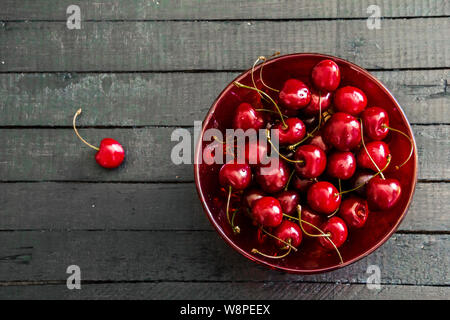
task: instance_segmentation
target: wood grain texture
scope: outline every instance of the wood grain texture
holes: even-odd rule
[[[366,8],[370,5],[380,5],[382,17],[402,17],[450,15],[450,7],[447,1],[443,0],[414,1],[402,0],[393,1],[385,0],[365,0],[361,1],[343,0],[315,0],[314,2],[303,0],[269,0],[265,1],[251,0],[246,1],[236,0],[160,0],[156,1],[142,0],[133,0],[95,1],[79,0],[76,4],[80,6],[83,20],[94,19],[98,20],[115,19],[172,19],[204,19],[208,20],[221,19],[289,19],[340,18],[365,18],[369,15]],[[74,2],[69,0],[62,0],[55,2],[48,0],[33,1],[29,0],[19,2],[12,0],[3,0],[0,20],[31,20],[35,19],[48,20],[67,20],[66,8]]]
[[[85,22],[81,30],[68,30],[64,22],[5,22],[0,29],[2,48],[0,63],[0,71],[88,71],[199,70],[246,70],[257,56],[279,51],[283,53],[304,52],[318,52],[332,54],[351,61],[363,67],[375,69],[398,68],[444,68],[450,66],[450,36],[448,32],[450,24],[449,18],[384,20],[381,30],[368,30],[365,20],[270,21],[200,22],[185,21],[169,22]]]
[[[180,282],[163,282],[159,283],[133,283],[87,284],[82,283],[81,290],[68,290],[65,284],[59,285],[0,286],[0,299],[6,299],[10,300],[17,299],[87,299],[91,300],[114,299],[127,299],[134,300],[151,299],[176,300],[195,299],[204,300],[216,299],[239,300],[314,300],[318,299],[343,300],[422,300],[441,300],[450,298],[450,287],[384,285],[379,290],[370,290],[363,284],[298,283],[263,282],[225,283],[208,282],[204,283]]]
[[[0,185],[0,202],[1,230],[157,230],[214,230],[204,214],[193,183],[171,184],[125,184],[103,183],[5,183]],[[450,229],[450,216],[442,213],[450,211],[450,205],[447,200],[450,196],[450,183],[419,183],[411,206],[405,219],[399,227],[399,231],[446,232]]]
[[[126,162],[117,170],[108,171],[98,166],[94,159],[95,151],[87,147],[78,140],[71,129],[0,129],[0,135],[3,139],[3,149],[0,155],[0,176],[3,181],[123,181],[131,182],[136,181],[158,181],[162,182],[185,181],[193,181],[193,166],[187,164],[175,165],[171,160],[171,150],[178,142],[171,142],[171,134],[175,128],[141,128],[139,129],[86,129],[80,130],[81,135],[93,144],[99,144],[100,140],[106,137],[114,138],[123,144],[126,150]],[[430,126],[414,125],[413,129],[417,143],[419,159],[419,179],[434,180],[448,180],[450,176],[450,168],[447,163],[450,156],[449,139],[450,125],[434,125]],[[67,123],[71,122],[70,117],[66,118]]]
[[[0,252],[0,281],[28,281],[67,280],[66,270],[69,265],[75,264],[81,267],[84,281],[267,281],[329,282],[334,283],[366,283],[368,265],[377,264],[381,270],[381,283],[386,284],[436,285],[450,285],[449,269],[444,266],[449,266],[450,235],[440,235],[394,234],[391,239],[371,255],[345,268],[328,273],[316,275],[301,276],[271,271],[250,261],[231,249],[215,232],[202,231],[192,232],[169,232],[163,231],[153,232],[111,231],[107,232],[83,231],[64,232],[50,231],[0,232],[1,247]]]
[[[230,81],[236,77],[239,73],[158,73],[80,74],[74,73],[0,74],[0,126],[54,126],[67,125],[66,117],[79,107],[83,107],[86,113],[82,121],[83,125],[108,126],[160,125],[171,126],[192,126],[194,121],[202,121],[216,97]],[[447,84],[450,80],[450,70],[408,71],[393,71],[373,72],[391,91],[403,108],[411,123],[450,123],[450,117],[447,107],[450,103],[450,92],[447,88]]]

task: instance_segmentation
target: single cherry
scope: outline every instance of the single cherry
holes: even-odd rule
[[[358,171],[354,176],[352,180],[352,187],[357,194],[364,197],[366,196],[366,187],[369,180],[373,177],[373,173],[372,173],[368,171]]]
[[[312,235],[317,235],[318,233],[317,229],[308,224],[309,223],[317,227],[318,229],[322,225],[324,221],[324,217],[305,206],[301,208],[301,218],[302,220],[308,222],[306,223],[302,223],[302,228],[304,229],[305,233]]]
[[[295,191],[289,190],[285,190],[276,195],[276,197],[279,201],[281,205],[283,212],[284,213],[290,215],[295,212],[297,204],[298,206],[300,199],[300,198],[297,192]]]
[[[390,155],[390,151],[388,146],[385,142],[381,141],[374,141],[367,143],[365,148],[363,147],[358,151],[357,156],[357,163],[359,168],[363,168],[370,169],[374,171],[378,171],[383,169],[388,163],[388,158]]]
[[[283,222],[275,229],[274,234],[277,238],[284,241],[276,240],[276,245],[281,248],[286,247],[286,243],[288,243],[294,247],[298,247],[302,240],[302,232],[298,224],[287,220],[283,220]]]
[[[335,245],[338,249],[346,240],[348,235],[348,229],[345,223],[341,218],[337,217],[332,217],[322,225],[322,229],[325,234],[329,234],[329,237],[320,237],[319,241],[322,246],[327,249],[335,249]],[[331,240],[334,244],[334,245],[329,241]]]
[[[257,111],[248,103],[241,103],[237,108],[234,115],[233,122],[233,129],[241,129],[245,131],[249,129],[253,129],[257,130],[265,127],[264,117],[261,113]]]
[[[339,85],[341,77],[340,70],[338,66],[334,61],[327,59],[328,60],[323,60],[318,63],[314,67],[312,71],[312,79],[313,83],[317,89],[327,91],[333,91],[337,89]]]
[[[327,159],[325,152],[320,148],[314,145],[302,145],[297,148],[295,155],[295,160],[304,162],[295,164],[295,169],[298,175],[304,178],[314,178],[320,176],[324,171],[326,167]]]
[[[245,162],[252,166],[256,166],[268,163],[270,158],[269,149],[267,142],[264,143],[258,140],[251,140],[245,143]],[[239,160],[239,153],[238,158]]]
[[[81,113],[83,109],[79,109],[75,114],[73,118],[73,128],[78,138],[84,143],[93,149],[97,151],[95,158],[96,162],[101,166],[105,168],[110,169],[116,168],[122,164],[124,160],[125,156],[125,152],[121,144],[115,140],[111,138],[106,138],[101,141],[99,147],[95,147],[82,138],[78,132],[76,125],[76,119]]]
[[[369,181],[366,188],[367,198],[368,203],[371,210],[386,210],[392,208],[396,204],[400,197],[401,193],[401,188],[400,184],[398,180],[393,178],[384,179],[380,177],[376,176]]]
[[[289,109],[299,110],[305,107],[309,104],[311,97],[310,91],[306,85],[302,81],[295,79],[288,79],[284,84],[282,89],[279,94],[279,98],[283,106]]]
[[[315,183],[313,179],[303,178],[301,178],[296,175],[293,178],[292,182],[292,186],[297,190],[302,193],[306,193],[310,186]]]
[[[355,116],[359,114],[366,108],[367,104],[367,98],[363,91],[355,87],[351,86],[346,86],[338,89],[335,93],[334,100],[334,104],[337,111],[344,112]]]
[[[288,181],[291,172],[290,168],[284,160],[278,158],[278,164],[273,161],[268,164],[263,165],[259,166],[255,169],[255,175],[256,181],[260,186],[262,190],[268,193],[274,194],[280,192],[286,185]]]
[[[330,149],[330,146],[325,143],[322,133],[319,132],[318,134],[311,138],[308,142],[308,144],[314,145],[320,148],[326,153],[328,153]]]
[[[303,122],[298,118],[293,117],[285,120],[287,127],[288,128],[284,128],[284,125],[280,122],[275,125],[272,129],[276,130],[273,135],[273,138],[278,136],[279,145],[288,145],[293,144],[299,141],[305,137],[306,133],[306,128]]]
[[[324,181],[314,183],[308,190],[307,195],[307,203],[313,210],[323,214],[330,214],[337,210],[341,202],[341,196],[338,191],[334,185],[328,182]]]
[[[326,123],[323,130],[323,137],[327,143],[333,146],[337,149],[341,151],[349,151],[353,149],[358,146],[361,141],[361,129],[360,122],[353,116],[349,114],[341,112],[337,112],[331,116],[331,117]]]
[[[327,173],[332,177],[339,179],[346,180],[352,177],[355,172],[356,168],[356,160],[352,152],[345,151],[337,151],[332,153],[332,154],[328,156],[327,167]]]
[[[303,109],[302,108],[302,113],[307,116],[316,115],[327,110],[331,106],[332,94],[331,92],[323,91],[323,92],[313,88],[311,91],[311,100],[307,107]]]
[[[358,197],[352,196],[342,201],[339,211],[339,215],[345,222],[349,228],[359,228],[363,227],[367,220],[369,212],[367,201]]]
[[[370,107],[363,111],[361,118],[363,122],[363,128],[364,134],[368,137],[373,140],[382,140],[388,135],[389,131],[389,118],[387,112],[383,109],[379,107]]]
[[[260,199],[265,196],[265,193],[260,190],[256,189],[250,189],[245,192],[243,196],[243,204],[247,207],[251,209],[253,205],[256,200]]]
[[[242,190],[246,188],[250,185],[252,177],[250,166],[247,164],[240,164],[233,162],[235,161],[231,161],[221,166],[219,173],[219,181],[222,186],[226,188],[230,187],[235,190]]]
[[[280,202],[274,197],[267,196],[259,199],[254,202],[252,208],[252,216],[256,223],[265,227],[276,227],[280,225],[283,219],[283,214]]]

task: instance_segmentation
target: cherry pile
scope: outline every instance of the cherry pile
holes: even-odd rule
[[[314,238],[326,249],[336,250],[341,262],[343,262],[339,249],[347,240],[349,231],[363,227],[372,211],[386,210],[395,206],[401,196],[401,185],[397,179],[386,177],[383,172],[391,165],[398,169],[409,161],[413,152],[413,144],[408,135],[389,126],[389,114],[380,106],[368,106],[368,99],[363,91],[353,86],[340,86],[341,76],[339,67],[333,60],[323,60],[313,67],[309,85],[297,79],[288,79],[279,90],[264,84],[262,73],[266,58],[260,57],[255,63],[251,72],[253,87],[234,81],[237,87],[253,91],[257,97],[252,103],[242,103],[237,106],[233,118],[233,129],[266,129],[267,147],[246,141],[245,156],[246,163],[240,163],[234,159],[222,165],[219,172],[219,182],[227,195],[226,218],[235,234],[241,233],[241,228],[235,224],[235,217],[243,213],[248,216],[256,227],[259,243],[270,240],[278,248],[275,254],[266,254],[255,248],[251,252],[268,258],[279,259],[299,250],[304,237]],[[383,141],[391,132],[402,134],[409,142],[412,148],[409,156],[400,163],[395,165],[388,144]],[[271,169],[262,160],[269,155],[279,157],[278,165]],[[262,62],[260,69],[260,89],[256,85],[253,73],[257,62]],[[269,132],[276,132],[279,148],[272,143],[274,136]],[[224,145],[224,150],[228,150],[226,142],[219,141]]]

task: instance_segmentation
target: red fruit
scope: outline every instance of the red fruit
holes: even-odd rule
[[[260,199],[266,195],[260,190],[256,189],[251,189],[247,191],[246,191],[243,196],[243,204],[247,207],[251,209],[253,207],[252,206],[256,200]]]
[[[224,187],[231,187],[235,190],[242,190],[246,188],[250,185],[252,176],[250,166],[246,164],[238,164],[231,161],[221,166],[219,173],[219,180],[220,184]]]
[[[352,188],[354,188],[358,187],[359,188],[354,191],[357,193],[361,196],[365,197],[366,193],[366,186],[369,180],[373,177],[373,173],[372,173],[368,171],[359,171],[361,172],[357,172],[352,180]]]
[[[341,112],[337,112],[331,116],[331,118],[327,121],[323,130],[323,137],[325,140],[325,142],[333,146],[337,149],[341,151],[349,151],[353,149],[358,146],[361,141],[361,130],[359,121],[353,116],[349,114]]]
[[[313,83],[317,89],[327,91],[333,91],[337,89],[339,85],[341,76],[340,75],[340,70],[338,66],[334,61],[330,60],[322,60],[313,68],[312,73],[312,79]]]
[[[284,241],[284,243],[276,239],[276,245],[281,248],[286,247],[286,243],[290,243],[294,247],[298,247],[302,240],[302,233],[299,225],[288,220],[284,220],[275,230],[274,235],[278,238]]]
[[[327,215],[332,213],[339,208],[341,200],[341,196],[336,188],[330,183],[325,181],[321,181],[314,184],[308,189],[307,196],[307,200],[308,204],[313,210]]]
[[[296,118],[289,118],[285,120],[287,126],[286,130],[281,122],[277,123],[272,129],[278,130],[273,134],[274,138],[278,137],[279,145],[287,145],[294,144],[304,138],[306,134],[306,128],[304,124],[300,119]]]
[[[384,109],[377,107],[370,107],[363,111],[361,118],[363,122],[363,128],[364,134],[368,137],[373,140],[382,140],[386,137],[389,132],[388,125],[389,127],[389,118],[387,113]]]
[[[101,166],[105,168],[112,169],[117,167],[121,165],[125,157],[125,153],[123,147],[115,140],[110,138],[106,138],[101,141],[99,149],[95,157],[97,163]]]
[[[295,160],[300,160],[304,163],[295,163],[295,169],[298,175],[304,178],[314,178],[320,176],[326,168],[327,159],[324,151],[320,148],[314,145],[302,145],[297,148],[295,155]]]
[[[345,222],[349,228],[361,228],[366,222],[368,217],[369,211],[367,201],[361,198],[352,196],[352,197],[346,199],[342,201],[339,211],[339,215]]]
[[[241,103],[236,110],[233,120],[233,129],[241,129],[245,131],[249,129],[253,129],[257,130],[265,127],[265,123],[263,115],[259,112],[254,109],[249,103]]]
[[[326,222],[322,225],[322,229],[325,234],[330,233],[330,239],[335,245],[338,249],[346,240],[348,235],[348,231],[347,227],[345,223],[341,218],[337,217],[332,217]],[[320,243],[324,248],[329,249],[334,249],[334,247],[330,241],[325,237],[320,237]]]
[[[344,87],[340,88],[336,91],[334,98],[334,104],[337,111],[344,112],[355,116],[362,112],[367,106],[367,98],[363,91],[355,87],[349,86]]]
[[[308,143],[309,144],[314,145],[320,148],[326,153],[330,150],[330,148],[325,142],[321,133],[318,134],[310,139]]]
[[[268,147],[267,142],[265,143],[260,143],[259,140],[251,140],[245,144],[245,162],[252,166],[255,166],[268,163],[269,162]],[[240,159],[238,153],[238,160]]]
[[[255,171],[255,177],[257,182],[260,186],[262,190],[268,193],[274,194],[280,192],[286,185],[290,175],[291,171],[290,167],[280,158],[277,165],[273,162],[266,165],[262,165],[257,167]]]
[[[296,175],[293,178],[292,183],[293,187],[300,192],[305,193],[306,193],[309,188],[315,182],[311,179],[307,179],[301,178]]]
[[[301,219],[317,227],[319,229],[322,224],[324,219],[323,216],[318,214],[307,207],[303,207],[302,210],[301,215]],[[306,223],[302,223],[302,226],[306,233],[312,234],[313,235],[320,234],[317,229],[311,226]]]
[[[327,173],[332,177],[339,179],[346,180],[352,177],[355,172],[356,168],[356,160],[353,153],[345,151],[337,151],[328,156],[327,169]]]
[[[400,197],[401,193],[401,187],[399,181],[396,179],[391,178],[389,179],[383,179],[378,176],[373,178],[368,182],[366,191],[367,195],[367,199],[369,206],[370,210],[387,210],[391,208],[396,204]]]
[[[357,154],[357,161],[358,167],[363,168],[370,169],[374,171],[378,171],[374,164],[370,158],[371,157],[381,171],[387,165],[390,152],[389,148],[387,144],[381,141],[374,141],[366,144],[367,153],[364,147],[359,150]]]
[[[323,112],[327,110],[330,107],[332,98],[332,94],[333,93],[324,91],[322,92],[314,88],[311,91],[311,100],[308,106],[302,110],[303,114],[308,116],[313,115],[318,115],[320,111]]]
[[[311,97],[310,91],[306,85],[302,81],[295,79],[290,79],[285,82],[283,87],[279,94],[280,100],[283,106],[289,109],[299,110],[305,107],[309,104]]]
[[[283,215],[281,206],[279,202],[276,198],[270,197],[264,197],[257,200],[253,203],[252,212],[252,216],[255,222],[265,227],[276,227],[281,224],[283,219]]]
[[[288,190],[287,191],[283,191],[276,196],[280,203],[283,211],[283,213],[290,215],[296,211],[296,207],[299,203],[300,199],[298,194],[294,191]]]

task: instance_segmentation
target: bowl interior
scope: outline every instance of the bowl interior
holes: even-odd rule
[[[392,153],[392,166],[385,172],[386,177],[394,177],[400,181],[402,189],[401,198],[395,207],[387,211],[371,212],[367,222],[363,228],[350,231],[347,241],[340,249],[345,264],[339,264],[339,260],[335,251],[325,251],[316,240],[305,237],[297,252],[281,260],[267,259],[250,253],[252,248],[265,249],[257,241],[257,228],[252,226],[248,218],[243,215],[237,217],[242,232],[238,235],[234,235],[228,224],[225,213],[226,195],[218,182],[219,164],[208,165],[200,162],[203,149],[209,142],[199,143],[196,150],[195,178],[199,195],[208,217],[221,236],[236,250],[250,259],[268,266],[290,272],[301,273],[313,273],[327,271],[350,264],[368,254],[385,242],[398,226],[407,210],[415,188],[417,168],[417,157],[416,150],[410,161],[399,170],[395,170],[394,165],[402,162],[408,156],[410,149],[408,141],[399,134],[390,133],[386,140]],[[413,139],[413,134],[406,118],[397,102],[385,87],[365,70],[345,60],[320,54],[293,54],[272,59],[264,65],[263,74],[264,82],[273,88],[280,88],[289,77],[299,79],[310,85],[310,76],[313,66],[323,59],[332,59],[339,65],[341,72],[341,86],[348,85],[356,86],[366,93],[368,100],[368,106],[380,106],[389,113],[390,126],[405,132]],[[219,96],[211,108],[203,124],[202,138],[204,129],[216,128],[224,132],[226,128],[231,128],[234,111],[241,102],[252,102],[255,94],[250,90],[236,87],[231,82]],[[235,80],[251,86],[250,70],[240,76]],[[258,83],[259,67],[257,67],[254,74]]]

